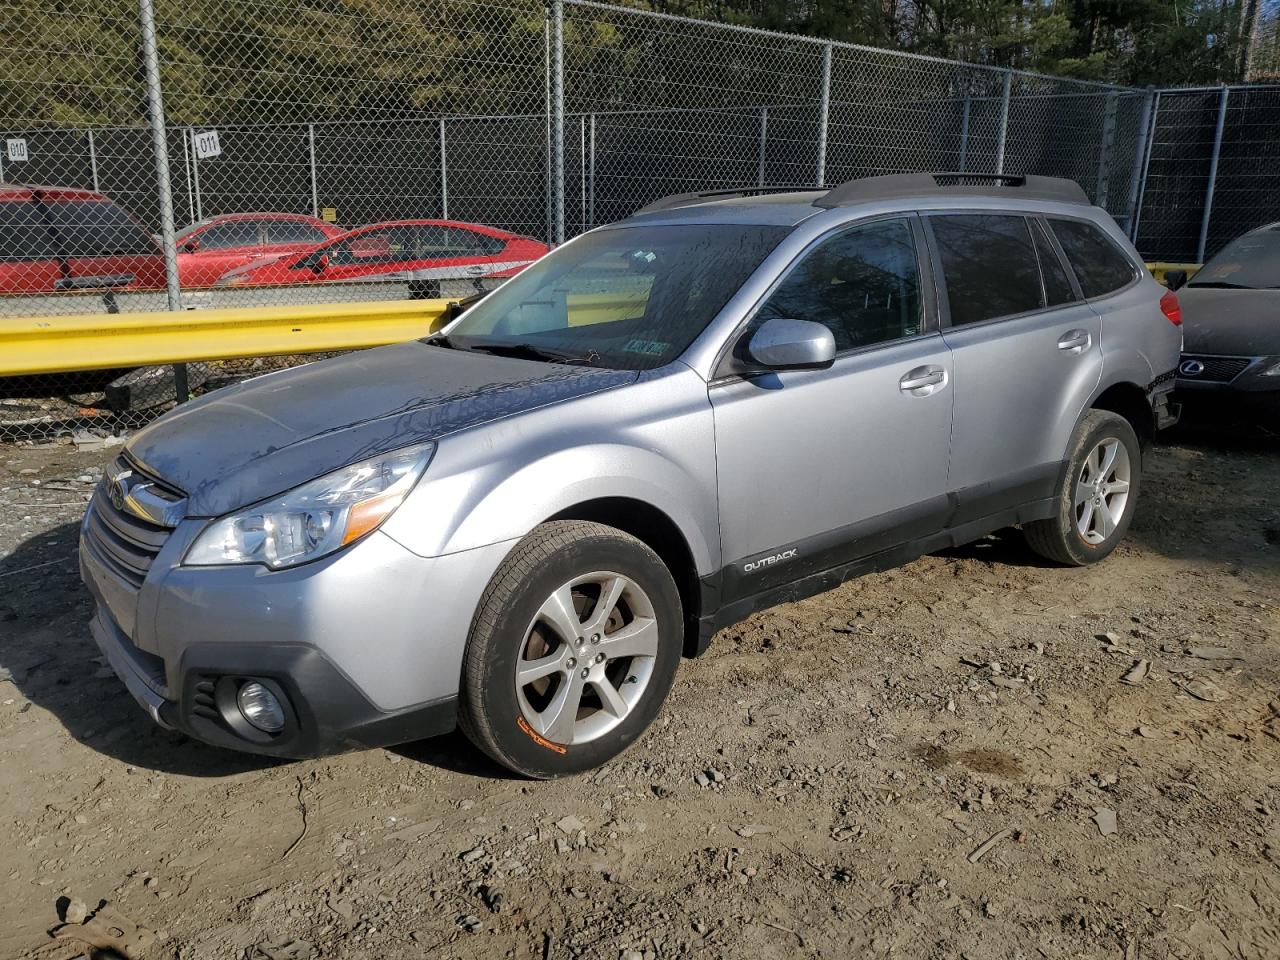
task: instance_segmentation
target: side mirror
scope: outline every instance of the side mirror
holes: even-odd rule
[[[312,270],[317,274],[322,273],[328,269],[330,264],[330,260],[328,254],[319,254],[312,263]]]
[[[183,243],[182,250],[187,253],[195,253],[200,247],[200,240],[197,238],[193,238]]]
[[[834,362],[836,351],[834,336],[826,326],[810,321],[791,319],[769,319],[750,338],[747,351],[752,361],[766,367],[776,369],[811,369],[828,367]]]
[[[1187,271],[1183,268],[1165,270],[1164,277],[1165,284],[1170,291],[1176,291],[1183,287],[1187,282],[1188,278]]]

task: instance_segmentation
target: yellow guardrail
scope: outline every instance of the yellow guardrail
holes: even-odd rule
[[[1146,266],[1157,281],[1165,284],[1165,274],[1168,270],[1179,269],[1185,270],[1189,280],[1199,270],[1202,265],[1197,263],[1151,262]]]
[[[0,376],[58,373],[221,359],[346,350],[377,346],[426,336],[442,325],[450,300],[440,299],[217,309],[170,313],[103,314],[0,318]]]

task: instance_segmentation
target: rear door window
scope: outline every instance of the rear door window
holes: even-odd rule
[[[930,220],[943,270],[952,325],[965,325],[1035,311],[1044,306],[1039,264],[1027,220],[1023,216],[1000,214],[962,214],[958,215],[934,215]]]
[[[253,220],[237,220],[213,224],[198,237],[201,250],[209,250],[228,249],[259,245],[262,241],[262,222]]]
[[[1075,274],[1085,297],[1092,298],[1104,296],[1128,285],[1137,275],[1137,269],[1126,254],[1103,231],[1093,224],[1077,220],[1050,219],[1049,223]]]
[[[327,238],[324,231],[312,224],[301,221],[267,221],[266,226],[266,243],[271,244],[309,244],[322,242]]]
[[[123,210],[110,201],[94,201],[63,200],[46,202],[44,206],[51,224],[69,257],[97,257],[131,255],[153,255],[159,252],[155,241]]]
[[[0,261],[29,261],[54,259],[58,256],[56,242],[38,205],[33,200],[0,201]]]

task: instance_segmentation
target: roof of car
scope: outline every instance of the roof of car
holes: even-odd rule
[[[103,201],[108,199],[101,194],[87,189],[56,186],[48,186],[27,184],[1,183],[0,188],[0,201],[27,200],[38,194],[44,195],[52,199]]]
[[[727,216],[731,219],[771,225],[793,225],[829,209],[891,200],[924,199],[978,198],[1090,205],[1090,200],[1077,183],[1067,179],[1025,175],[955,173],[911,173],[863,178],[846,182],[828,189],[783,186],[727,188],[674,195],[656,200],[637,211],[633,216],[661,214],[679,219],[704,219],[709,215]]]

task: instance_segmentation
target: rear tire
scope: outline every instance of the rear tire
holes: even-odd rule
[[[683,646],[683,618],[678,590],[668,568],[646,544],[616,529],[587,521],[554,521],[539,526],[514,548],[491,579],[475,615],[464,659],[459,724],[468,738],[498,763],[531,778],[547,779],[578,773],[599,766],[621,753],[651,724],[670,690]]]
[[[1118,414],[1104,410],[1090,410],[1082,420],[1073,436],[1066,468],[1057,492],[1055,516],[1025,524],[1023,528],[1028,545],[1041,556],[1066,565],[1081,566],[1097,562],[1109,555],[1126,535],[1134,513],[1141,484],[1141,446],[1132,425]]]

